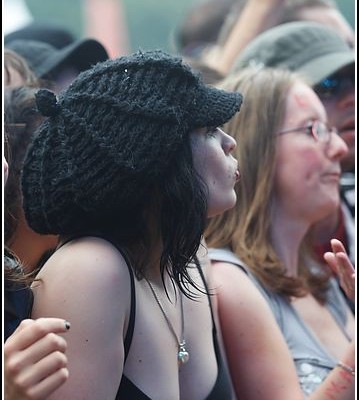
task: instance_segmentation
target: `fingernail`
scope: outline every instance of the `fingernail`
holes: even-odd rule
[[[71,326],[70,322],[66,321],[65,322],[65,326],[67,330],[69,330]]]

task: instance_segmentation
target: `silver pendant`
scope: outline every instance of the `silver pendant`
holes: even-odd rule
[[[185,341],[184,341],[180,343],[178,352],[177,356],[178,360],[178,365],[180,366],[188,362],[189,358],[189,354],[185,347]]]

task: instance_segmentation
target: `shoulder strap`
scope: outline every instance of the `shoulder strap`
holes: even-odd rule
[[[131,285],[131,302],[130,315],[128,327],[124,341],[124,350],[125,352],[124,363],[126,362],[132,341],[135,323],[136,305],[135,285],[134,278],[134,273],[132,268],[128,257],[124,250],[116,246],[115,242],[114,244],[117,248],[123,257],[127,265],[130,277]]]
[[[199,272],[206,291],[208,298],[210,309],[212,321],[212,324],[214,333],[216,333],[216,326],[213,312],[212,303],[210,297],[211,295],[205,278],[203,272],[202,268],[197,257],[195,257],[194,260],[196,266]]]

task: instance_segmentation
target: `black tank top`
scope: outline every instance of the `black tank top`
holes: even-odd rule
[[[208,298],[212,321],[212,334],[215,353],[218,369],[217,379],[209,395],[203,400],[227,400],[231,399],[231,388],[228,374],[224,366],[218,342],[216,328],[211,301],[208,294]],[[83,234],[77,236],[73,236],[62,242],[60,246],[76,238],[79,238],[85,236],[93,236],[102,238],[114,245],[123,257],[128,267],[131,283],[131,305],[129,323],[124,342],[124,349],[125,353],[124,364],[125,365],[127,359],[131,344],[134,330],[136,313],[136,301],[134,275],[130,261],[124,250],[120,248],[118,244],[113,240],[101,234],[93,233],[85,235]],[[116,395],[115,400],[153,400],[145,394],[131,381],[124,375],[122,375],[120,385]],[[206,289],[206,292],[209,293],[208,287],[201,267],[198,261],[196,259],[196,265]]]

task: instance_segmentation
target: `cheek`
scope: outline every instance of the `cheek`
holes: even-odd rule
[[[285,156],[278,159],[276,177],[276,184],[279,188],[281,187],[287,188],[292,188],[291,191],[300,191],[306,186],[316,185],[322,168],[322,158],[319,156],[318,151],[308,150],[301,151],[297,151],[293,156],[293,152],[288,152]]]
[[[223,164],[218,166],[218,168],[212,170],[210,169],[207,170],[208,173],[206,181],[209,192],[208,205],[208,216],[211,217],[220,214],[225,211],[235,206],[237,198],[234,188],[235,183],[234,172],[229,166],[224,166]]]

